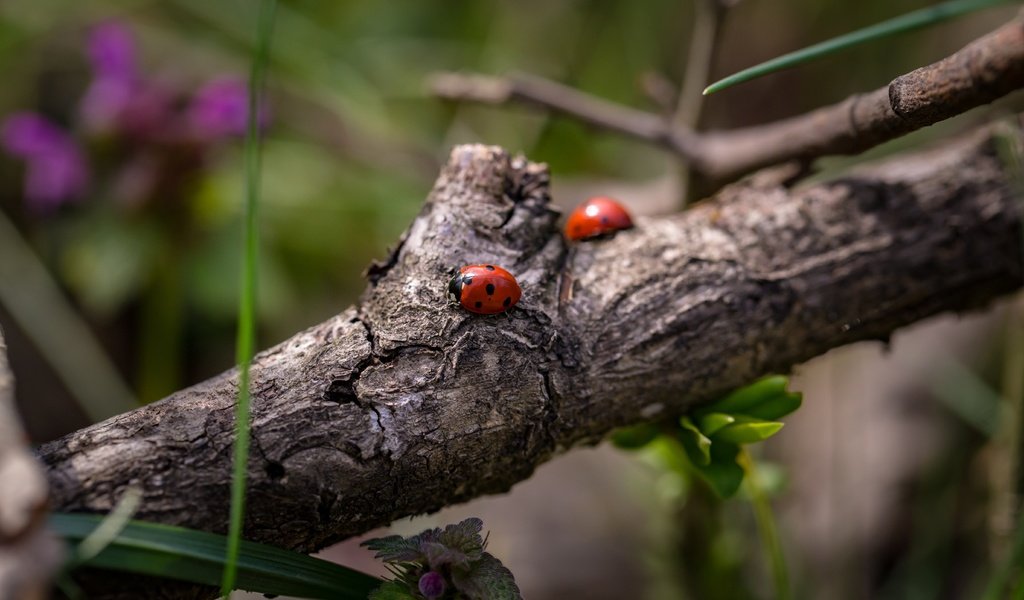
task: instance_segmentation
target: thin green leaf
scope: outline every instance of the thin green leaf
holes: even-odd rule
[[[697,428],[689,417],[682,417],[680,421],[682,428],[680,431],[680,440],[690,459],[694,463],[701,466],[708,465],[711,460],[710,450],[712,442]]]
[[[773,420],[778,419],[791,413],[798,409],[802,404],[802,393],[796,392],[789,392],[769,399],[747,410],[744,414],[751,417],[763,420]]]
[[[885,37],[929,26],[964,14],[1002,4],[1010,3],[1015,0],[955,0],[915,11],[808,47],[773,59],[741,71],[711,84],[702,93],[707,95],[746,81],[798,65],[853,46]]]
[[[775,434],[785,425],[780,422],[768,421],[736,423],[727,426],[718,431],[712,438],[713,442],[723,441],[738,444],[750,444],[766,440]]]
[[[786,387],[788,383],[788,377],[776,375],[763,378],[747,386],[737,389],[724,398],[711,404],[697,412],[701,414],[707,414],[713,412],[732,414],[740,414],[776,396],[786,393]]]
[[[117,537],[94,557],[83,563],[88,566],[163,577],[214,586],[220,583],[225,562],[227,537],[178,527],[130,520]],[[237,560],[237,588],[255,592],[317,599],[364,600],[382,581],[366,574],[332,563],[280,548],[242,540]],[[49,527],[72,544],[86,538],[103,520],[101,516],[57,513],[50,516]]]
[[[699,418],[697,422],[700,430],[705,436],[711,436],[720,429],[736,421],[735,417],[728,414],[715,412],[707,414]]]
[[[262,0],[259,11],[256,48],[249,81],[248,97],[248,119],[245,146],[246,193],[245,228],[245,248],[242,287],[239,303],[239,322],[236,349],[236,361],[239,366],[239,390],[236,408],[236,440],[234,446],[234,463],[231,496],[231,505],[226,562],[221,583],[221,594],[227,596],[234,587],[236,575],[236,564],[241,542],[241,534],[245,511],[245,493],[250,427],[249,384],[249,368],[255,349],[255,321],[257,254],[257,210],[260,194],[260,116],[262,112],[261,97],[270,50],[270,42],[277,0]]]

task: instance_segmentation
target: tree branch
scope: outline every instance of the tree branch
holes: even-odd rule
[[[980,307],[1022,285],[1020,214],[988,134],[927,154],[900,158],[872,171],[797,192],[751,182],[722,191],[721,199],[667,219],[646,219],[611,240],[568,247],[556,230],[557,213],[549,207],[547,169],[484,145],[456,147],[422,210],[389,260],[373,268],[361,304],[258,355],[253,364],[253,450],[245,537],[309,551],[403,517],[428,512],[484,494],[504,492],[553,455],[579,444],[594,444],[615,427],[676,414],[769,372],[779,372],[837,346],[867,339],[886,339],[897,328],[936,313]],[[42,446],[55,504],[61,511],[108,511],[130,484],[144,490],[137,517],[223,533],[227,524],[236,373],[231,371],[159,401]],[[502,264],[517,275],[525,291],[521,303],[507,315],[478,317],[448,304],[443,293],[452,268],[481,261]]]
[[[47,533],[42,524],[46,513],[48,495],[47,484],[41,467],[28,450],[26,437],[19,424],[14,404],[14,380],[7,363],[7,351],[3,335],[0,330],[0,484],[0,583],[0,598],[41,599],[48,596],[51,576],[59,565],[62,557],[62,546],[59,541]]]
[[[450,73],[436,74],[429,83],[433,93],[442,98],[491,104],[528,103],[582,120],[593,126],[632,137],[666,148],[688,162],[691,168],[715,188],[760,168],[796,159],[809,161],[825,155],[854,154],[990,102],[1024,86],[1024,17],[1019,17],[995,31],[971,43],[946,59],[894,79],[888,86],[803,115],[769,124],[730,131],[698,133],[684,127],[673,126],[669,119],[595,98],[577,90],[532,76],[516,75],[504,78]]]

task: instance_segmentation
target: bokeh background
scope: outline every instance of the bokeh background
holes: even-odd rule
[[[140,402],[149,402],[232,366],[241,249],[242,153],[238,116],[244,114],[244,83],[254,46],[255,4],[241,0],[90,1],[4,0],[0,10],[0,323],[8,339],[21,410],[33,442],[42,443]],[[547,77],[623,104],[660,112],[641,82],[659,81],[678,88],[695,19],[693,1],[478,0],[397,2],[282,1],[277,13],[264,124],[264,200],[260,210],[259,341],[264,348],[357,302],[368,262],[385,254],[418,210],[452,144],[477,141],[500,145],[551,165],[556,204],[569,207],[594,192],[616,196],[640,214],[661,214],[679,209],[678,163],[657,149],[529,109],[459,105],[432,98],[425,83],[434,71],[525,72]],[[794,587],[801,598],[972,598],[984,584],[1014,522],[1013,451],[1001,438],[1004,391],[1019,389],[1013,334],[1023,326],[1012,298],[982,315],[942,317],[899,334],[885,347],[869,344],[836,351],[797,370],[794,386],[805,391],[805,406],[762,457],[777,507]],[[723,506],[707,500],[694,484],[648,457],[600,446],[557,459],[504,497],[487,499],[394,526],[404,534],[473,514],[485,518],[493,551],[514,571],[527,598],[766,598],[770,588],[749,505],[740,498]],[[790,116],[885,84],[895,76],[945,56],[1012,17],[1013,6],[975,14],[928,30],[884,40],[722,92],[705,101],[701,128],[733,128]],[[744,0],[728,12],[711,70],[715,78],[782,53],[930,4],[921,0],[864,0],[853,4],[812,0]],[[925,144],[1023,107],[1014,97],[872,151],[867,159]],[[323,554],[357,568],[381,570],[350,542]],[[825,178],[862,158],[822,160]]]

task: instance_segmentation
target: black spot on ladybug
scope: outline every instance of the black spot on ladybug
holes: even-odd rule
[[[485,268],[490,271],[494,271],[495,269],[496,268],[492,265],[485,265]]]
[[[480,308],[482,308],[483,304],[481,301],[477,301],[476,303],[475,301],[475,307],[479,309]]]
[[[602,216],[600,220],[603,225],[607,225],[609,221],[607,217],[606,216]]]
[[[507,308],[508,307],[511,305],[511,297],[506,297],[504,301],[503,302],[503,306]]]
[[[487,283],[489,284],[486,284],[486,293],[489,295],[493,295],[495,290],[495,286],[491,283]]]
[[[464,285],[471,285],[474,279],[470,276],[465,276],[464,275],[463,280]]]

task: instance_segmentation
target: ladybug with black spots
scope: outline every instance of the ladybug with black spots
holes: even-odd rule
[[[624,207],[613,198],[600,197],[593,197],[576,207],[569,216],[565,225],[564,234],[569,241],[582,241],[610,236],[619,231],[633,227],[632,219]]]
[[[448,296],[451,301],[474,313],[487,315],[505,312],[514,306],[521,298],[521,288],[513,275],[501,267],[490,264],[464,265],[448,284]]]

